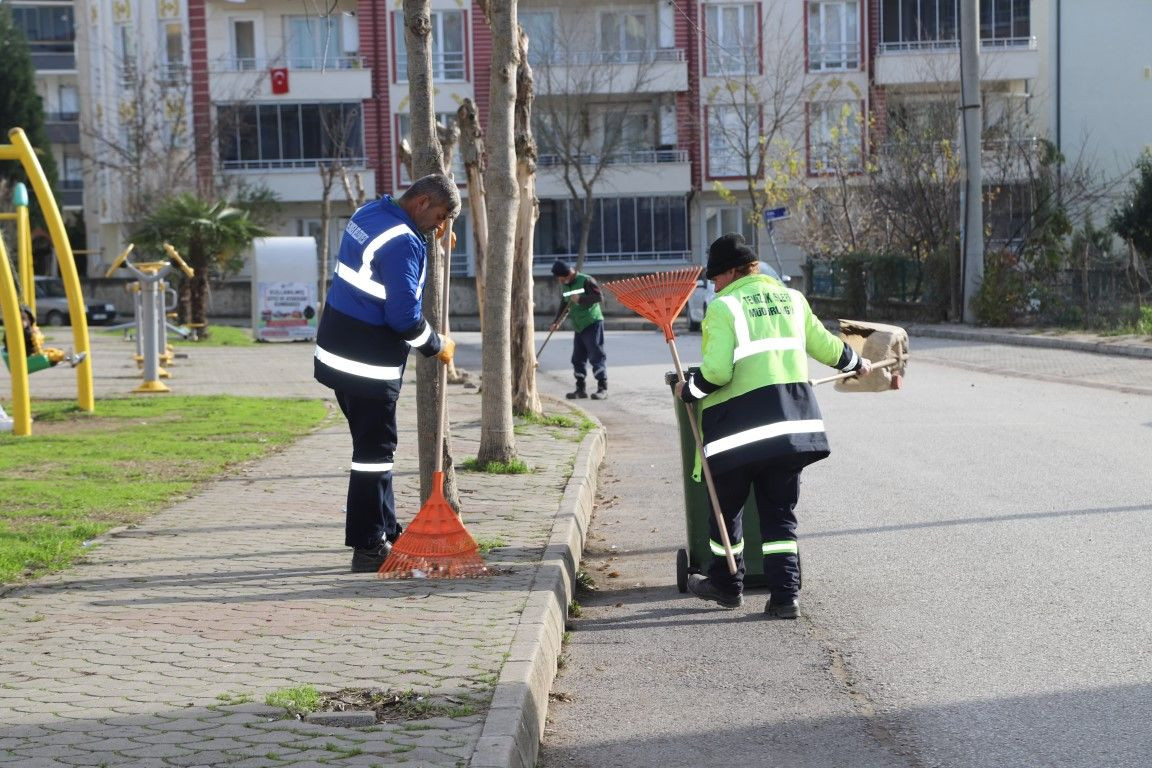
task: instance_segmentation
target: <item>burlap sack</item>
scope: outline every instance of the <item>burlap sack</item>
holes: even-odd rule
[[[894,389],[893,376],[902,377],[905,373],[908,351],[908,334],[900,326],[840,319],[840,337],[860,355],[875,364],[887,358],[896,358],[898,362],[887,368],[875,369],[866,376],[850,378],[838,381],[834,385],[838,391],[851,392],[876,392]]]

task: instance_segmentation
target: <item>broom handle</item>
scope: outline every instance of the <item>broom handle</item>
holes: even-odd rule
[[[818,379],[810,380],[809,383],[813,386],[826,383],[850,378],[859,375],[855,372],[843,372],[838,374]],[[872,371],[889,367],[899,362],[899,358],[889,357],[872,364]]]
[[[738,572],[726,526],[719,504],[710,468],[704,452],[701,433],[695,417],[695,410],[689,403],[683,403],[686,410],[693,434],[696,446],[701,458],[701,464],[714,516],[717,522],[729,570],[734,575]],[[670,334],[668,342],[673,358],[678,380],[682,384],[686,381],[675,343],[675,336]]]
[[[442,475],[443,471],[444,437],[446,430],[446,395],[448,364],[442,362],[439,369],[438,408],[436,431],[434,472]],[[449,282],[451,251],[452,219],[445,231],[442,249],[444,254],[442,274],[441,317],[442,335],[448,335]]]
[[[554,332],[551,328],[536,354],[537,360]],[[557,326],[564,321],[568,313],[569,305],[565,303],[563,310],[555,323]]]

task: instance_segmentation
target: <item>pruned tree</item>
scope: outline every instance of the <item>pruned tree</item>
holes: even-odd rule
[[[466,97],[457,111],[457,125],[460,131],[460,147],[469,191],[468,200],[472,229],[475,269],[475,283],[478,314],[482,321],[484,314],[485,272],[486,256],[488,248],[488,232],[486,194],[484,187],[485,159],[484,136],[474,102]]]
[[[485,280],[482,409],[482,430],[477,460],[483,467],[493,462],[508,463],[516,458],[512,412],[510,343],[509,339],[511,291],[516,222],[519,203],[514,144],[514,113],[516,80],[519,58],[517,43],[517,0],[477,0],[492,30],[492,48],[490,116],[486,142],[488,163],[484,178],[488,205],[489,246],[485,268]]]
[[[431,13],[429,0],[403,0],[403,13],[409,87],[412,148],[412,178],[418,178],[431,173],[445,173],[448,160],[437,133],[433,100],[434,92],[431,55]],[[432,487],[432,473],[437,450],[443,453],[444,461],[444,496],[458,512],[460,504],[447,428],[440,446],[435,444],[439,399],[448,395],[440,386],[439,366],[443,364],[435,357],[417,359],[417,419],[420,462],[421,498],[428,498]],[[431,326],[438,331],[443,328],[448,307],[441,306],[441,287],[448,278],[449,268],[445,254],[435,238],[430,238],[428,271],[423,303],[424,315]]]
[[[532,115],[534,136],[538,144],[539,174],[559,177],[580,220],[575,269],[582,272],[587,256],[590,233],[595,222],[598,192],[613,168],[628,164],[630,173],[636,173],[635,164],[659,161],[660,96],[654,94],[646,101],[639,95],[650,91],[660,51],[647,42],[645,25],[622,20],[620,36],[597,37],[599,25],[575,4],[560,16],[560,26],[547,38],[533,43],[535,98]],[[618,11],[619,16],[628,16],[628,11]]]
[[[518,35],[519,65],[517,74],[515,112],[516,177],[520,195],[516,227],[512,290],[510,335],[512,368],[512,409],[516,415],[541,414],[541,405],[536,386],[536,365],[534,333],[533,258],[533,233],[538,211],[538,203],[535,192],[536,146],[532,132],[533,74],[527,55],[530,40],[521,26]]]

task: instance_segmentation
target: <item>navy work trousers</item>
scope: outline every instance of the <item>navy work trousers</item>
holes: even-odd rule
[[[346,502],[346,547],[371,548],[385,538],[395,539],[400,530],[397,522],[392,485],[392,469],[397,437],[395,400],[363,397],[337,391],[336,399],[347,420],[353,443],[353,451]]]
[[[571,362],[573,366],[575,378],[578,385],[583,386],[586,376],[586,364],[590,364],[594,378],[600,383],[606,385],[607,381],[606,366],[606,354],[604,350],[604,336],[603,321],[598,320],[580,331],[575,332]]]
[[[715,475],[714,483],[730,541],[735,547],[743,538],[743,507],[750,491],[754,491],[760,526],[762,542],[745,542],[745,546],[759,546],[763,543],[796,541],[797,521],[794,510],[798,500],[801,469],[781,464],[777,460],[756,463]],[[764,555],[764,576],[774,602],[786,602],[796,597],[800,587],[799,555],[791,552]],[[744,555],[736,555],[737,575],[730,575],[725,556],[714,554],[707,574],[717,587],[728,592],[742,592],[745,570]],[[714,513],[709,510],[710,539],[718,545],[722,542]]]

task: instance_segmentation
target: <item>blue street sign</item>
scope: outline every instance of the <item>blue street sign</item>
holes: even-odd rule
[[[786,207],[778,207],[771,209],[765,210],[763,214],[764,220],[768,222],[785,219],[788,218],[788,211]]]

